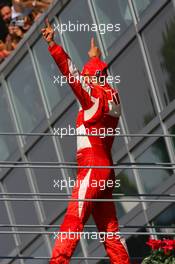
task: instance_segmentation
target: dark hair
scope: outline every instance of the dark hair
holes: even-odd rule
[[[0,3],[0,10],[4,7],[9,6],[7,7],[11,7],[9,3],[5,2],[1,2],[3,3]]]

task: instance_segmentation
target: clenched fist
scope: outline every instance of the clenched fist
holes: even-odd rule
[[[51,25],[48,20],[47,18],[45,21],[45,23],[46,27],[41,30],[44,40],[50,45],[48,46],[52,46],[54,43],[54,31]]]

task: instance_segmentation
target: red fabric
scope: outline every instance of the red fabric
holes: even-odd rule
[[[75,80],[77,81],[73,83],[69,83],[76,97],[81,105],[82,109],[79,111],[76,122],[76,127],[80,127],[83,124],[90,132],[90,133],[94,131],[94,128],[100,130],[102,127],[106,132],[108,128],[113,129],[113,133],[118,124],[119,118],[108,115],[109,110],[108,101],[112,100],[115,101],[117,100],[116,104],[120,103],[119,95],[117,90],[110,87],[107,83],[102,87],[98,86],[94,86],[91,84],[86,84],[85,88],[79,80]],[[63,75],[67,77],[70,80],[68,77],[75,75],[76,76],[80,73],[74,69],[74,73],[71,73],[69,68],[70,60],[69,56],[65,52],[62,47],[56,44],[49,48],[50,54],[51,54]],[[93,147],[103,146],[106,150],[110,151],[113,142],[115,137],[109,136],[104,138],[100,137],[94,137],[89,137],[90,142]],[[92,98],[99,98],[99,106],[96,112],[89,120],[85,121],[84,116],[85,111],[89,109],[93,106],[94,102],[93,102]]]
[[[104,62],[102,61],[97,57],[90,59],[84,66],[82,71],[81,74],[84,75],[87,71],[90,76],[94,76],[96,75],[96,71],[104,71],[102,70],[107,69],[108,65]]]
[[[81,104],[76,123],[76,128],[88,128],[90,133],[94,131],[93,129],[99,130],[102,128],[106,129],[111,128],[113,132],[117,126],[119,119],[118,114],[111,114],[110,109],[111,106],[109,102],[113,102],[116,107],[120,104],[118,93],[107,84],[103,87],[83,83],[78,77],[74,83],[69,83],[76,97]],[[86,201],[82,202],[78,201],[70,201],[64,220],[59,231],[66,232],[83,232],[83,227],[91,213],[100,232],[118,232],[118,223],[116,215],[115,206],[113,202],[102,202]],[[112,199],[112,193],[114,186],[115,178],[114,169],[94,168],[78,168],[76,183],[72,193],[72,198],[77,199],[86,199],[101,198]],[[79,166],[87,165],[88,166],[107,166],[112,165],[111,149],[114,138],[114,136],[108,136],[104,137],[96,136],[77,136],[77,142],[77,161]],[[80,236],[73,239],[67,238],[62,242],[59,234],[55,244],[50,262],[50,264],[68,264],[79,240]],[[120,239],[114,236],[113,238],[106,238],[104,245],[108,255],[112,264],[130,264],[128,253]],[[79,73],[72,63],[69,57],[61,47],[55,44],[49,50],[60,70],[64,76],[70,76],[80,77]],[[108,180],[113,183],[113,187],[106,186],[103,191],[99,184],[100,180],[104,180],[106,184]],[[98,65],[92,65],[93,70],[100,65]],[[97,186],[91,185],[95,179]],[[82,185],[84,179],[88,185]]]
[[[117,220],[115,206],[113,202],[102,202],[84,201],[82,211],[80,218],[78,210],[79,206],[78,201],[70,201],[68,207],[63,223],[60,228],[60,231],[81,232],[83,231],[83,227],[91,213],[93,217],[98,228],[99,232],[118,232],[118,222]],[[114,169],[103,169],[105,168],[97,169],[96,168],[91,170],[90,178],[89,187],[86,192],[85,199],[91,199],[106,198],[112,199],[112,193],[113,187],[106,187],[104,191],[99,187],[93,187],[92,180],[95,179],[98,181],[101,180],[105,180],[105,182],[108,180],[115,181]],[[58,236],[53,250],[52,257],[50,264],[54,264],[69,263],[71,257],[79,240],[78,238],[72,239],[66,239],[61,241],[61,237]],[[77,153],[77,157],[78,165],[83,166],[99,166],[102,164],[107,166],[112,164],[112,160],[106,153],[103,149],[87,149],[82,150]],[[130,263],[129,258],[127,252],[118,237],[114,236],[113,238],[109,238],[105,240],[104,245],[108,255],[112,264],[126,264]],[[79,182],[83,180],[87,174],[89,170],[88,168],[79,168],[78,172],[77,181],[72,193],[72,198],[77,200],[79,191]]]

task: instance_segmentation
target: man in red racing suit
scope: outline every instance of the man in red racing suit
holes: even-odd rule
[[[101,129],[106,133],[114,133],[119,121],[120,111],[120,102],[117,90],[112,89],[107,82],[103,83],[92,81],[92,76],[97,76],[96,81],[101,76],[106,76],[105,71],[108,65],[100,60],[100,51],[95,45],[92,38],[91,49],[89,52],[90,59],[83,69],[82,74],[79,73],[77,69],[61,46],[57,45],[53,40],[53,30],[47,20],[46,28],[42,29],[43,38],[49,43],[49,51],[59,68],[62,74],[67,77],[68,82],[74,93],[79,103],[80,107],[76,123],[77,133],[84,134],[94,134],[94,130],[98,136],[77,136],[77,158],[78,166],[109,166],[113,164],[111,154],[111,148],[114,140],[114,136],[100,136]],[[77,201],[70,201],[62,224],[60,228],[60,232],[70,232],[74,233],[83,231],[83,228],[90,215],[92,215],[98,228],[99,232],[104,232],[112,234],[111,236],[105,236],[104,245],[108,255],[112,264],[129,264],[130,262],[124,238],[120,237],[117,233],[118,231],[118,221],[116,215],[115,204],[111,201],[84,201],[84,199],[97,199],[101,198],[108,199],[112,199],[112,193],[115,183],[115,177],[114,170],[110,168],[91,168],[78,168],[76,183],[72,193],[72,199],[77,199]],[[60,233],[58,235],[53,250],[50,264],[68,264],[80,238],[80,232],[78,236],[61,237]],[[104,180],[106,185],[103,191],[98,184],[100,180]],[[86,77],[81,79],[82,75]],[[94,180],[97,183],[94,185]]]

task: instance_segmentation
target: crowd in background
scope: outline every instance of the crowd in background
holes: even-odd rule
[[[32,25],[49,6],[54,0],[1,0],[0,3],[0,63],[15,49],[20,41],[23,37],[25,33],[29,30]]]

